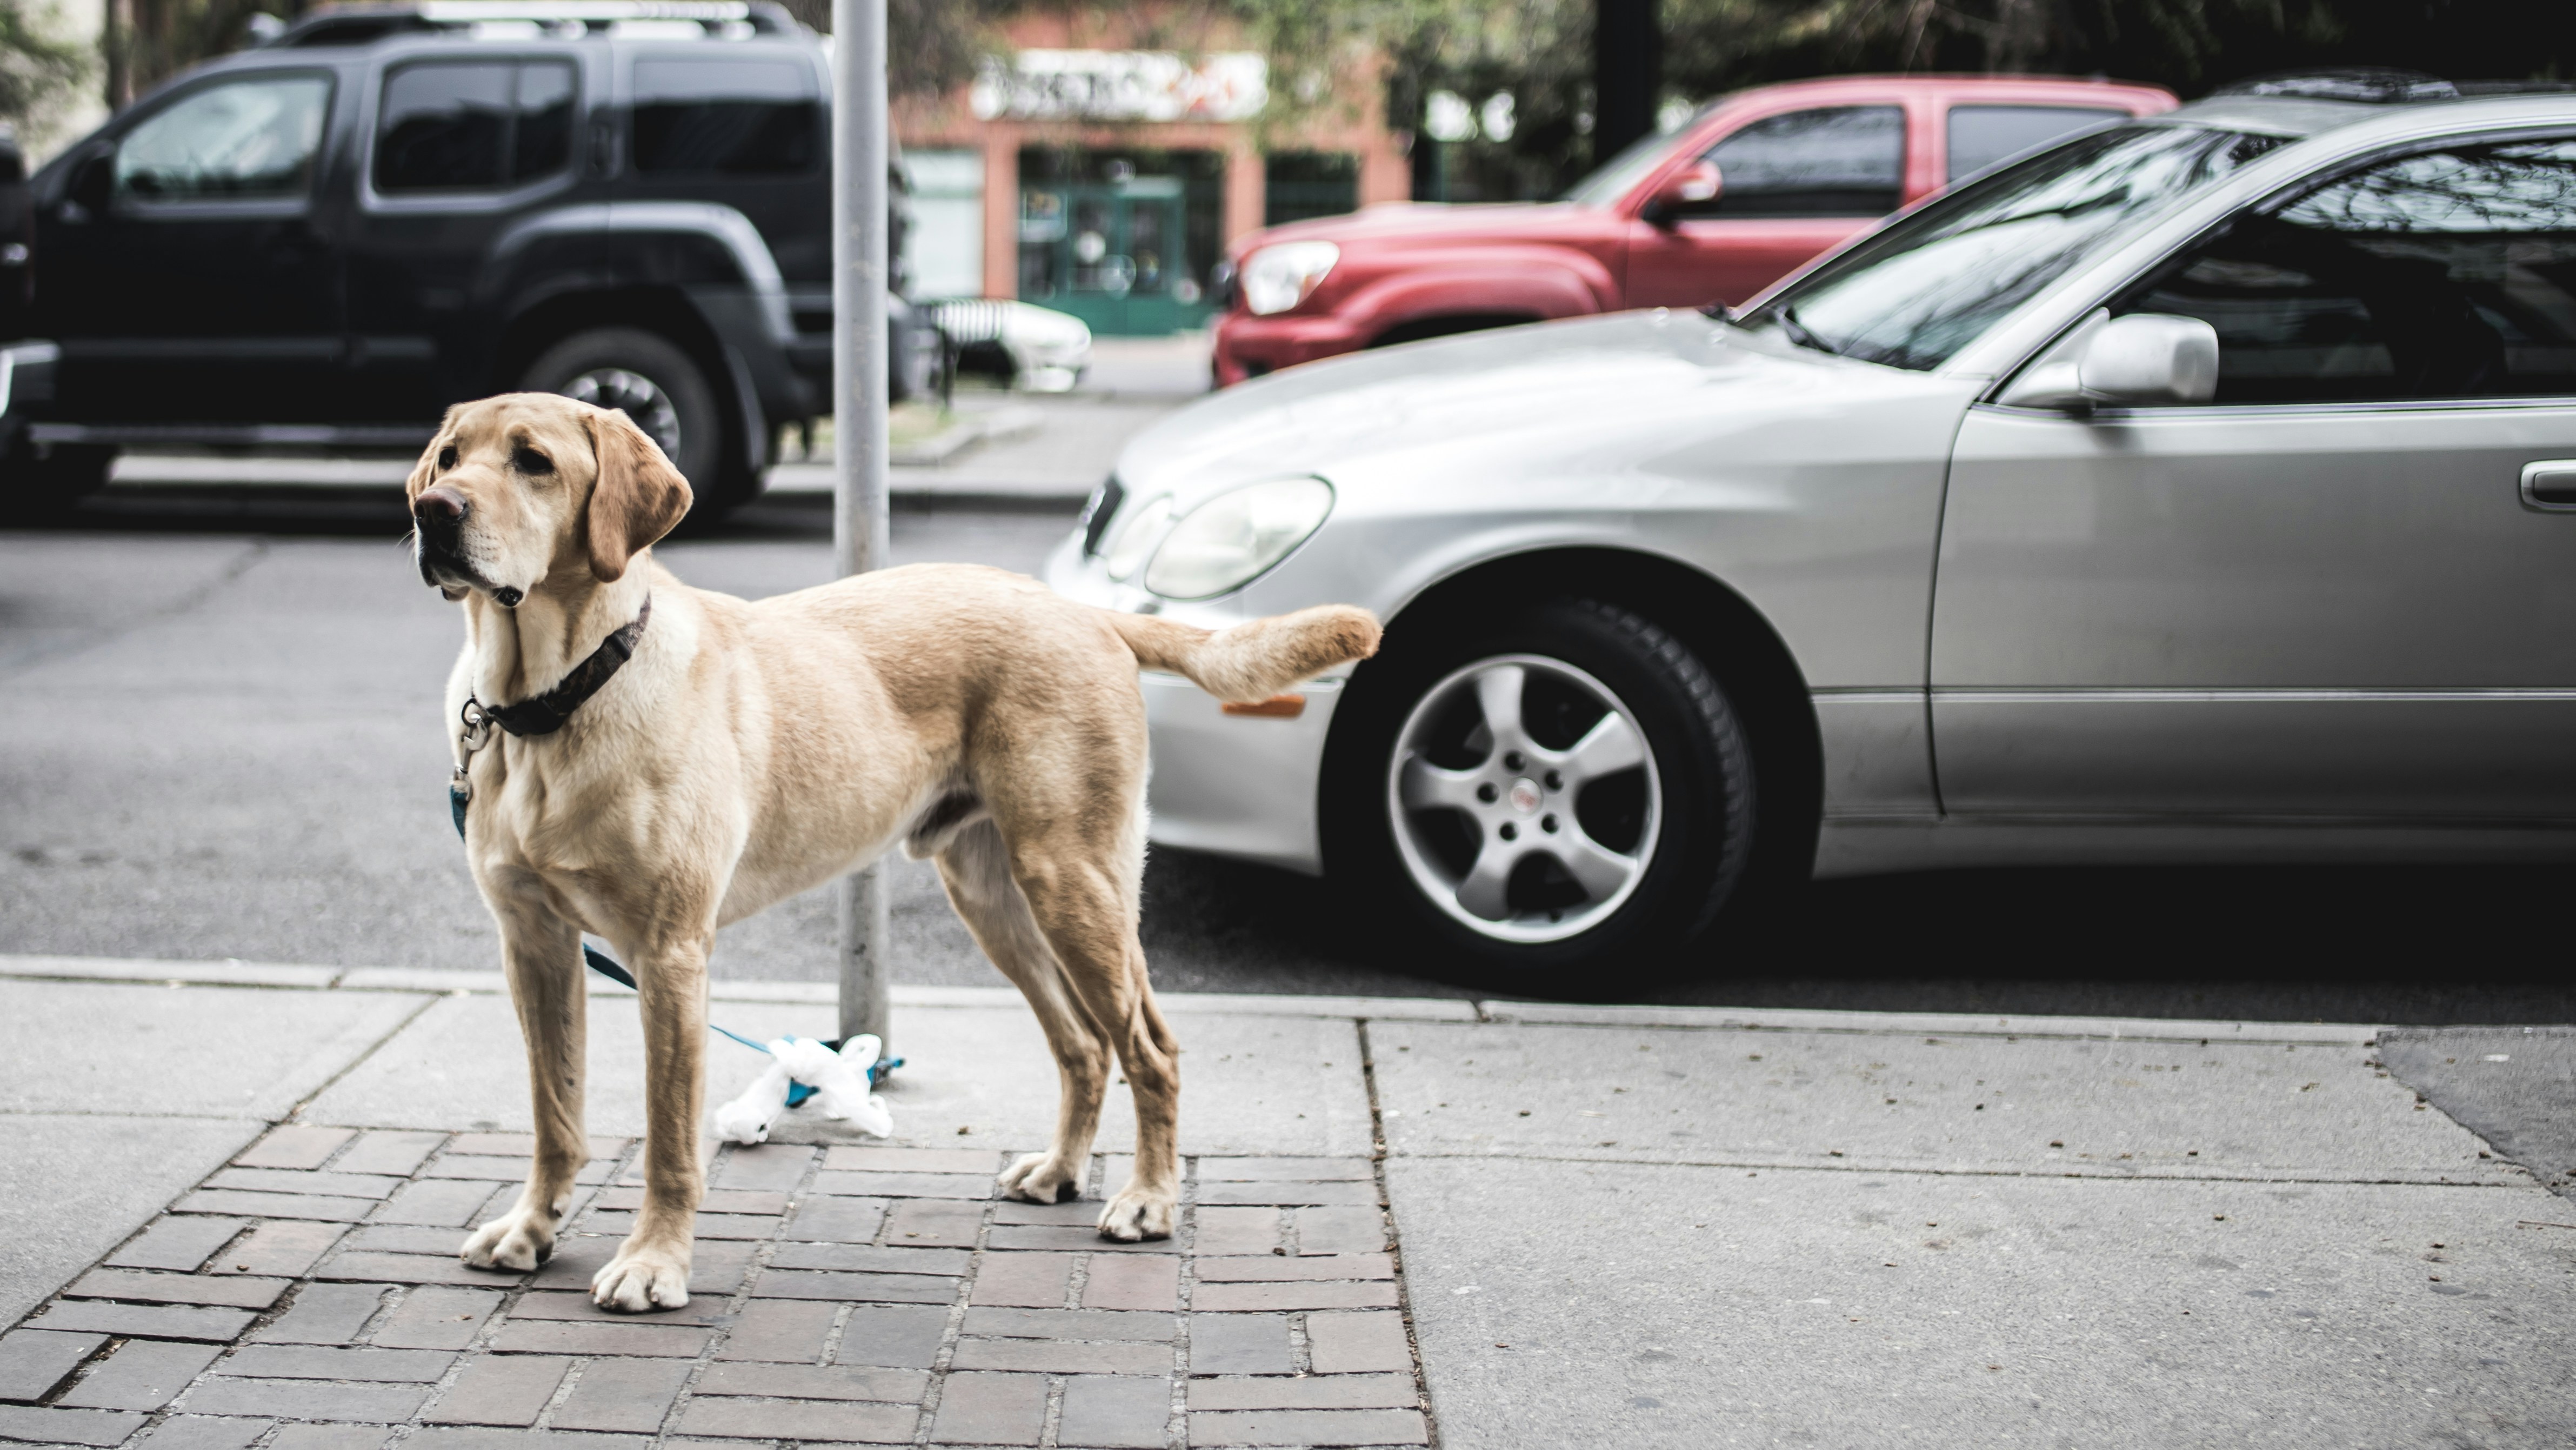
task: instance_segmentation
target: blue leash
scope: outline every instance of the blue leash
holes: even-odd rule
[[[632,990],[641,990],[632,974],[613,959],[585,943],[583,949],[585,960],[591,970]],[[449,795],[452,819],[460,838],[464,837],[466,808],[470,796],[452,785]],[[880,1058],[866,1070],[871,1089],[881,1085],[893,1069],[904,1064],[903,1058]],[[707,1025],[716,1032],[740,1044],[766,1054],[771,1051],[766,1045],[709,1021]],[[817,1089],[804,1083],[791,1081],[787,1101],[789,1108],[799,1106],[814,1094]],[[834,1039],[823,1042],[824,1047],[836,1053],[847,1039]]]
[[[640,990],[634,977],[622,965],[585,942],[583,949],[585,960],[590,969],[611,980],[632,989]],[[903,1058],[881,1058],[866,1069],[870,1088],[880,1086],[893,1068],[903,1065]],[[770,1050],[767,1046],[709,1021],[707,1025],[716,1032],[742,1045],[767,1054]],[[798,1107],[817,1090],[804,1083],[791,1081],[787,1102],[789,1107]],[[823,1046],[837,1054],[846,1038],[823,1041]]]

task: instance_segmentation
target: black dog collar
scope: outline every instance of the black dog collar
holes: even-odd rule
[[[635,619],[606,638],[601,645],[547,692],[512,705],[488,705],[469,699],[469,705],[513,736],[547,735],[561,728],[576,710],[608,682],[630,658],[649,620],[651,605],[649,594]]]

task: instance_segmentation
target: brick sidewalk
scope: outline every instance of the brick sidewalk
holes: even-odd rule
[[[1124,1160],[1097,1157],[1087,1201],[1048,1207],[990,1199],[991,1179],[1009,1157],[978,1149],[764,1146],[721,1153],[700,1219],[689,1307],[648,1317],[603,1314],[584,1292],[632,1219],[641,1152],[630,1140],[596,1140],[568,1231],[551,1263],[527,1276],[467,1270],[454,1256],[465,1229],[512,1203],[530,1146],[525,1136],[278,1127],[161,1215],[0,1342],[0,1440],[151,1450],[503,1450],[642,1450],[649,1445],[905,1444],[1095,1447],[1428,1444],[1427,1403],[1404,1315],[1381,1185],[1368,1158],[1193,1158],[1174,1240],[1122,1246],[1093,1232],[1102,1182],[1123,1182]]]

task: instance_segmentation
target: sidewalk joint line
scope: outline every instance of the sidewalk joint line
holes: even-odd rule
[[[303,1097],[288,1107],[284,1115],[270,1121],[283,1124],[296,1122],[302,1113],[322,1095],[368,1061],[394,1039],[400,1036],[442,998],[425,995],[417,1005],[377,1039]]]
[[[1392,1207],[1386,1172],[1389,1157],[1368,1018],[1359,1018],[1354,1024],[1360,1051],[1360,1065],[1371,1124],[1370,1162],[1373,1182],[1394,1275],[1397,1308],[1413,1363],[1417,1397],[1430,1450],[1438,1450],[1442,1431],[1432,1406],[1427,1374],[1410,1297],[1410,1283],[1405,1271],[1402,1240]]]

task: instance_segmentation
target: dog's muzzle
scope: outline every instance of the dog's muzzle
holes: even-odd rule
[[[413,504],[417,563],[424,583],[439,589],[486,588],[503,607],[514,607],[524,594],[514,587],[489,585],[463,558],[462,529],[472,507],[462,495],[447,487],[427,489]]]

